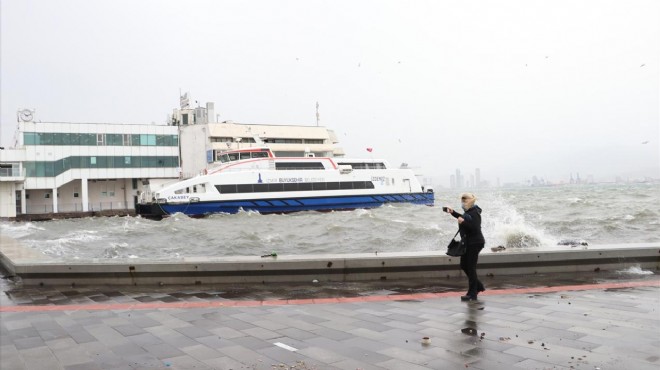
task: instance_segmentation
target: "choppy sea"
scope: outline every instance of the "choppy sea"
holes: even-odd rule
[[[31,222],[0,222],[0,232],[48,255],[70,259],[111,258],[138,258],[161,259],[201,256],[260,255],[274,252],[279,255],[296,254],[427,251],[443,250],[457,229],[456,220],[440,210],[443,205],[459,208],[458,191],[440,190],[436,192],[436,207],[396,204],[374,209],[323,213],[313,212],[273,215],[244,212],[234,215],[215,215],[200,220],[178,215],[159,221],[146,220],[139,217],[107,217]],[[487,242],[485,252],[490,254],[490,248],[504,245],[507,251],[525,249],[568,249],[577,247],[557,244],[563,240],[584,241],[589,245],[576,248],[587,248],[601,244],[660,242],[660,184],[613,185],[609,184],[505,189],[483,189],[475,191],[479,199],[476,203],[482,208],[483,231]]]

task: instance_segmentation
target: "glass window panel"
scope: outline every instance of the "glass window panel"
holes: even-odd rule
[[[299,183],[299,190],[302,191],[309,191],[313,189],[313,187],[312,183]]]
[[[42,145],[53,145],[53,135],[50,133],[40,133]]]
[[[53,177],[54,175],[54,163],[52,162],[46,162],[44,163],[45,171],[45,176],[48,177]]]
[[[58,160],[53,163],[53,166],[54,176],[56,176],[64,172],[63,165],[63,160]]]
[[[272,192],[278,192],[283,191],[283,184],[277,183],[273,183],[269,184],[269,191]]]
[[[131,137],[131,145],[134,146],[139,146],[141,141],[141,136],[138,134],[132,134]]]
[[[81,134],[81,145],[93,146],[97,145],[97,138],[96,134]]]
[[[97,157],[92,157],[88,158],[90,159],[90,165],[95,166],[97,163]]]
[[[31,132],[24,132],[24,145],[38,145],[38,138],[36,134]]]

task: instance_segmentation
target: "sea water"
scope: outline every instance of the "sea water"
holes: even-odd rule
[[[137,217],[102,217],[34,222],[0,222],[0,232],[48,255],[74,260],[95,258],[106,259],[122,258],[161,259],[202,256],[260,255],[274,252],[280,254],[364,253],[444,250],[457,229],[456,219],[442,212],[442,206],[459,208],[459,192],[445,189],[436,191],[436,207],[405,204],[393,204],[374,209],[323,213],[316,212],[264,215],[252,212],[243,212],[233,215],[219,214],[196,220],[179,214],[158,222]],[[482,208],[483,232],[487,241],[485,253],[490,253],[490,247],[505,246],[506,252],[523,249],[534,250],[570,249],[575,247],[556,244],[565,239],[588,242],[587,248],[600,244],[660,242],[660,184],[613,185],[609,184],[505,189],[475,189],[478,205]]]

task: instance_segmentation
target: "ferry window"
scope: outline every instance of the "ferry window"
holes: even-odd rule
[[[219,189],[220,193],[227,194],[232,193],[236,193],[236,185],[220,185],[215,187],[219,187]]]
[[[287,162],[283,163],[281,162],[276,164],[276,170],[316,170],[320,169],[321,170],[326,169],[321,162]]]
[[[223,154],[222,156],[221,154],[220,160],[222,163],[229,162],[230,160],[228,155],[227,154]]]
[[[298,189],[298,183],[287,183],[283,184],[283,191],[297,191]]]
[[[327,189],[326,184],[325,182],[314,182],[316,183],[312,183],[313,190],[325,190]]]
[[[240,158],[241,160],[246,159],[250,159],[251,157],[249,152],[245,153],[240,153]]]
[[[193,187],[193,193],[197,193],[197,187],[195,184]]]
[[[353,189],[353,183],[351,182],[340,182],[340,189],[344,190]]]
[[[174,192],[176,194],[183,194],[184,189],[179,189]]]
[[[299,183],[299,190],[302,191],[309,191],[313,189],[313,187],[312,183]]]
[[[327,190],[336,190],[340,189],[340,187],[339,182],[328,182],[327,185]]]
[[[275,183],[271,184],[269,184],[269,191],[274,192],[283,191],[283,184]]]
[[[239,154],[237,153],[229,153],[228,155],[229,161],[235,161],[239,159]]]
[[[373,189],[375,188],[373,182],[371,181],[367,181],[366,184],[366,188],[369,189]]]
[[[364,181],[355,181],[357,182],[353,182],[353,188],[356,189],[365,189],[366,187],[366,185]]]
[[[268,157],[268,153],[266,152],[251,152],[252,158],[266,158]]]
[[[252,193],[253,191],[253,189],[252,184],[238,184],[237,187],[237,192],[240,193]]]
[[[253,187],[253,191],[256,192],[268,192],[269,190],[269,186],[270,185],[261,183],[262,184],[254,184]]]
[[[188,187],[185,188],[185,193],[190,193],[190,188]]]

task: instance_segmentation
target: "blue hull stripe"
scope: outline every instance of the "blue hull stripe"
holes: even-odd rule
[[[417,193],[415,194],[397,194],[381,196],[377,195],[366,195],[323,197],[297,198],[258,200],[247,200],[200,202],[181,204],[160,204],[161,209],[169,214],[180,212],[192,216],[199,216],[216,213],[237,213],[242,209],[246,211],[256,211],[262,213],[281,213],[312,210],[323,211],[379,207],[387,203],[410,203],[424,205],[434,205],[434,193]]]

